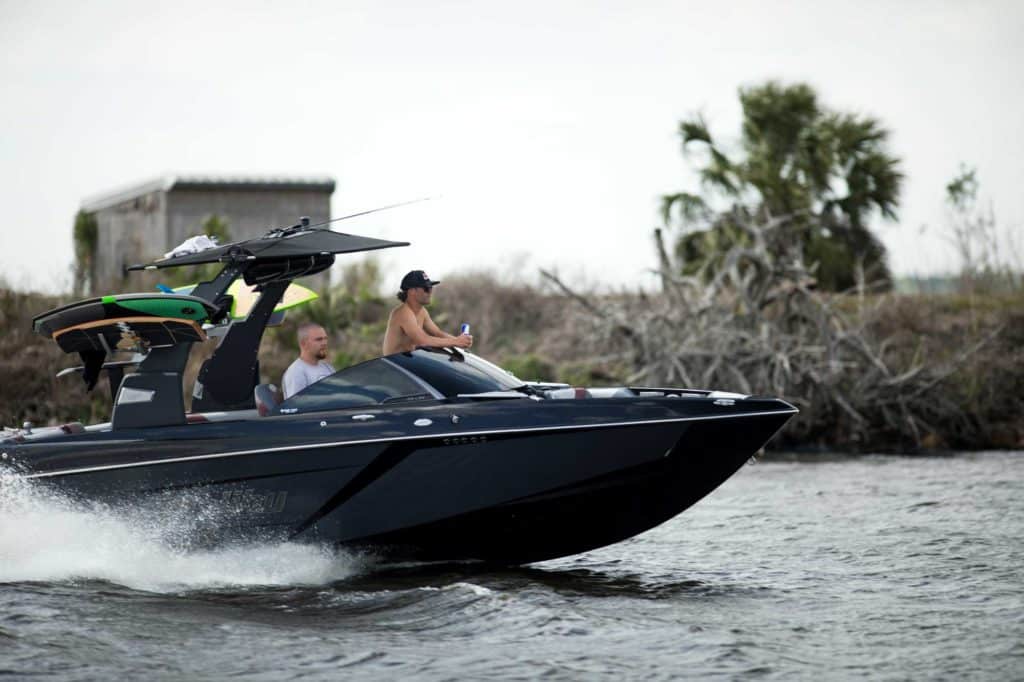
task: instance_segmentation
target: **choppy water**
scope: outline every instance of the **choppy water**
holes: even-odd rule
[[[0,485],[0,675],[62,678],[251,679],[424,678],[631,678],[723,677],[1024,679],[1024,453],[991,453],[941,458],[869,457],[763,461],[745,469],[693,509],[645,535],[597,552],[516,570],[486,571],[463,567],[383,567],[366,558],[288,544],[192,553],[176,548],[181,529],[171,518],[145,524],[100,511],[82,512],[40,497],[16,482]]]

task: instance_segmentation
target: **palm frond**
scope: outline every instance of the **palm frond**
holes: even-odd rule
[[[702,142],[712,146],[712,138],[706,122],[702,114],[697,113],[691,119],[682,121],[679,126],[679,133],[682,140],[683,149],[685,154],[688,145],[695,142]]]
[[[662,196],[660,210],[663,223],[666,227],[670,224],[672,211],[677,205],[679,217],[684,221],[693,222],[706,218],[710,211],[704,199],[697,195],[685,192]]]

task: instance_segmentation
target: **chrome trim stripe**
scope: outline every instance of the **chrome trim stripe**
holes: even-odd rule
[[[797,414],[799,409],[759,412],[649,420],[576,425],[569,425],[508,429],[485,430],[403,436],[387,438],[341,441],[218,453],[166,459],[100,466],[25,475],[21,478],[32,479],[149,466],[241,456],[298,450],[305,450],[410,440],[427,440],[466,436],[495,435],[499,434],[561,431],[632,426],[693,421],[704,421],[717,419],[792,414]]]

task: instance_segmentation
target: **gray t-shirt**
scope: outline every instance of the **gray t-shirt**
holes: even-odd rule
[[[335,372],[334,368],[325,361],[321,360],[317,365],[311,365],[299,357],[285,371],[282,381],[284,398],[287,399],[309,385],[329,376]]]

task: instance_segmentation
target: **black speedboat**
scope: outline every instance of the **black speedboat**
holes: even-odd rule
[[[190,292],[153,303],[153,296],[96,298],[37,316],[36,329],[82,357],[81,375],[91,387],[106,372],[113,401],[112,422],[9,431],[0,443],[0,467],[79,499],[139,510],[155,505],[195,516],[206,540],[287,539],[362,548],[395,558],[525,563],[573,554],[627,539],[682,512],[729,478],[788,421],[797,409],[783,400],[691,389],[631,387],[579,389],[557,384],[526,383],[476,355],[452,349],[420,350],[378,358],[346,368],[280,403],[260,380],[257,353],[262,334],[288,284],[297,277],[322,271],[333,263],[336,254],[406,245],[312,228],[304,223],[254,239],[135,267],[152,269],[221,262],[221,274]],[[181,376],[192,344],[219,336],[219,345],[201,369],[193,392],[192,413],[185,413]],[[245,320],[230,320],[228,288],[237,277],[259,288],[260,297]],[[137,352],[133,362],[111,358],[118,349]]]

